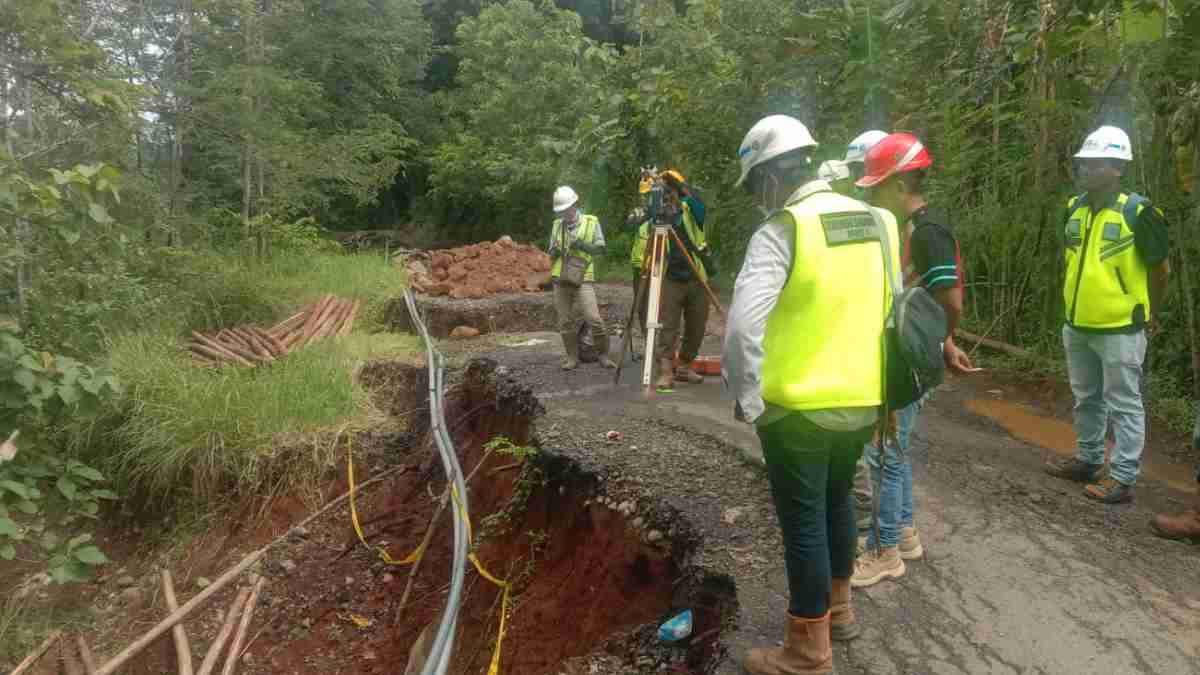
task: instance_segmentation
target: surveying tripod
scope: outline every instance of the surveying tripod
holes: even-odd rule
[[[643,368],[642,385],[649,392],[651,385],[654,360],[653,356],[658,332],[662,327],[660,316],[663,282],[667,265],[668,246],[671,241],[681,250],[690,268],[702,285],[709,301],[719,314],[724,317],[724,312],[716,295],[705,279],[698,265],[671,224],[659,221],[654,223],[654,229],[647,241],[642,260],[642,272],[635,287],[634,300],[622,337],[622,343],[613,385],[619,384],[627,349],[632,348],[632,328],[637,318],[638,308],[644,300],[648,302],[645,331],[645,355]]]

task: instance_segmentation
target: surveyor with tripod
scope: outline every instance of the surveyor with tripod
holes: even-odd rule
[[[677,236],[668,243],[665,280],[662,287],[658,321],[663,325],[654,348],[658,372],[654,385],[659,389],[669,389],[675,382],[700,383],[704,378],[690,367],[699,352],[705,333],[709,310],[705,286],[708,279],[716,276],[717,270],[707,243],[705,221],[706,211],[704,203],[687,184],[682,174],[673,169],[661,173],[663,187],[662,204],[654,215],[656,222],[669,224]],[[654,224],[648,220],[639,231],[638,241],[645,242]],[[682,323],[682,339],[679,348],[680,367],[674,368],[676,343],[680,340]],[[652,349],[647,344],[647,354]]]
[[[551,275],[554,281],[556,310],[559,330],[566,354],[562,369],[571,370],[579,365],[579,334],[574,316],[576,312],[581,313],[584,321],[591,331],[601,366],[608,368],[617,367],[609,355],[609,337],[600,313],[593,286],[594,278],[594,255],[601,255],[607,250],[601,223],[594,215],[584,214],[578,206],[578,194],[569,186],[558,187],[553,196],[553,209],[558,217],[553,221],[550,239],[549,254],[553,260]]]
[[[884,389],[884,323],[893,301],[885,269],[899,269],[897,222],[889,212],[873,213],[864,203],[836,193],[818,176],[812,153],[818,144],[800,121],[786,115],[771,115],[751,127],[740,147],[741,176],[739,182],[769,216],[750,240],[729,313],[722,364],[725,381],[735,401],[735,418],[756,424],[782,535],[790,596],[784,646],[749,650],[742,665],[752,675],[796,675],[834,672],[830,639],[850,640],[859,633],[851,601],[851,583],[857,544],[854,501],[850,493],[856,462],[879,421]]]

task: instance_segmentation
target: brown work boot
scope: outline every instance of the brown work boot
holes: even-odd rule
[[[918,560],[923,558],[924,551],[918,531],[915,527],[904,527],[901,531],[901,537],[899,545],[899,551],[900,557],[904,560]]]
[[[574,332],[561,333],[561,336],[566,354],[566,357],[562,365],[562,370],[572,370],[578,367],[579,363],[578,356],[579,341],[578,334]]]
[[[1154,534],[1164,538],[1176,540],[1189,540],[1195,543],[1200,543],[1200,510],[1189,510],[1177,515],[1159,514],[1151,521],[1151,528]]]
[[[1077,482],[1090,483],[1098,479],[1103,465],[1098,464],[1094,465],[1085,463],[1073,457],[1065,460],[1051,460],[1046,462],[1044,466],[1045,472],[1053,476]]]
[[[858,637],[862,629],[857,623],[852,600],[850,578],[833,578],[830,605],[830,631],[831,639],[837,641],[849,641]]]
[[[1119,482],[1110,478],[1104,478],[1094,484],[1090,484],[1085,487],[1085,496],[1104,503],[1112,504],[1129,502],[1134,499],[1133,487]]]
[[[833,673],[833,658],[830,637],[830,616],[827,612],[823,617],[815,619],[800,618],[789,615],[789,624],[783,648],[755,648],[748,651],[743,662],[743,670],[751,675],[817,675]]]
[[[676,381],[694,384],[699,384],[704,382],[703,376],[698,373],[690,366],[681,366],[674,369],[674,377]]]
[[[854,574],[851,580],[852,587],[867,587],[889,578],[898,579],[905,574],[906,568],[897,546],[881,548],[879,553],[872,549],[857,560]]]
[[[670,359],[661,357],[658,361],[658,375],[654,385],[658,389],[669,389],[673,387],[674,381],[672,374],[672,363]]]

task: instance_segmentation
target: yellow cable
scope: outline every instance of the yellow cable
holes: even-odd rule
[[[356,485],[355,481],[352,454],[352,447],[348,445],[348,469],[349,497],[353,527],[359,539],[365,547],[372,548],[366,540],[359,521],[355,501]],[[386,549],[381,546],[374,547],[382,561],[389,565],[410,565],[421,559],[424,553],[425,542],[424,541],[410,554],[402,560],[396,560],[392,558]]]
[[[507,631],[507,617],[509,612],[511,585],[508,581],[502,581],[489,572],[474,553],[470,553],[468,557],[481,576],[503,590],[500,624],[498,631],[495,650],[488,671],[488,675],[498,675],[503,642]],[[466,528],[469,545],[473,545],[473,539],[471,522],[468,514],[459,497],[456,489],[451,485],[451,494],[455,504],[459,511]]]

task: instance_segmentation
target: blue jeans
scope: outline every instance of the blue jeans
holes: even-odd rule
[[[880,448],[872,444],[865,445],[864,450],[875,486],[879,486],[879,532],[880,546],[884,548],[898,546],[900,539],[901,529],[914,526],[912,487],[913,483],[911,454],[909,450],[909,442],[922,402],[918,401],[897,412],[899,426],[897,436],[898,443],[885,443],[886,450],[881,452]],[[875,533],[873,527],[868,533],[868,543],[873,546],[875,542]]]
[[[1064,325],[1063,336],[1071,387],[1075,398],[1074,425],[1077,438],[1077,459],[1088,464],[1099,465],[1104,463],[1106,432],[1110,421],[1114,431],[1115,441],[1110,464],[1110,477],[1123,485],[1135,485],[1140,472],[1140,462],[1145,440],[1145,416],[1141,393],[1142,366],[1147,346],[1145,331],[1129,334],[1089,334]]]

